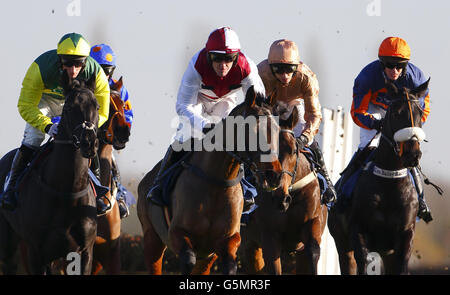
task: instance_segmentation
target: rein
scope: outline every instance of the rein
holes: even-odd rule
[[[105,139],[102,138],[102,141],[107,144],[112,144],[114,135],[113,128],[114,117],[124,117],[124,113],[123,108],[122,106],[119,107],[115,101],[112,95],[110,97],[110,104],[113,108],[114,112],[112,116],[108,119],[108,124],[106,129],[103,129],[104,135],[105,135]],[[118,92],[114,90],[111,90],[111,92]]]
[[[317,178],[317,174],[313,168],[312,171],[302,178],[296,181],[296,177],[298,166],[300,161],[298,143],[295,137],[295,133],[292,130],[288,129],[280,129],[280,132],[283,132],[291,134],[294,139],[296,146],[296,152],[295,150],[296,157],[296,161],[293,172],[291,172],[284,170],[281,171],[281,174],[285,173],[291,176],[291,184],[288,189],[290,193],[294,193],[300,190],[313,181]]]

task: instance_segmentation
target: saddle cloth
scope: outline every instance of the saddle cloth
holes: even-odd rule
[[[170,195],[175,185],[178,178],[181,173],[185,168],[181,164],[182,161],[187,160],[190,155],[186,154],[178,161],[166,170],[165,174],[161,177],[162,193],[162,200],[165,206],[170,207]],[[256,198],[257,194],[256,188],[252,185],[248,179],[248,176],[241,179],[240,183],[243,191],[243,195],[245,199]],[[249,210],[243,213],[248,213],[256,209],[254,204]]]
[[[16,184],[15,188],[16,194],[21,188],[22,183],[30,173],[33,170],[38,168],[40,164],[42,164],[47,156],[49,155],[53,148],[53,141],[49,141],[42,145],[39,150],[35,152],[31,161],[30,162],[18,178]],[[104,196],[110,189],[101,185],[99,181],[92,172],[90,169],[89,171],[90,180],[93,185],[95,192],[98,197]],[[9,172],[5,179],[4,186],[0,188],[1,189],[0,196],[2,196],[6,188],[9,181],[10,172]]]

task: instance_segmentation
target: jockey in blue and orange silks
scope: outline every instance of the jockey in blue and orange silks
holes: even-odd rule
[[[416,66],[410,62],[411,51],[409,46],[406,41],[398,37],[387,37],[380,45],[378,54],[379,58],[366,66],[359,74],[354,81],[353,94],[353,100],[351,110],[351,115],[353,120],[360,128],[360,143],[358,149],[347,168],[345,169],[337,187],[341,187],[350,176],[356,171],[369,155],[374,148],[378,146],[380,135],[376,133],[381,130],[382,120],[390,103],[390,99],[387,95],[387,90],[384,85],[388,79],[399,88],[405,87],[409,89],[415,88],[422,84],[427,80],[422,71]],[[422,218],[427,215],[431,216],[429,209],[424,200],[423,195],[423,179],[421,173],[415,167],[411,170],[419,197],[419,209],[418,216]],[[423,112],[422,122],[425,122],[430,112],[430,98],[428,90],[425,95],[419,99]]]
[[[93,45],[90,51],[90,56],[100,65],[104,72],[108,80],[109,86],[112,87],[118,81],[112,78],[115,69],[117,65],[116,62],[117,58],[116,55],[110,46],[106,44]],[[133,120],[133,112],[129,96],[128,90],[123,85],[120,90],[120,96],[123,102],[123,108],[126,122],[131,130]],[[124,199],[122,195],[118,193],[117,199],[119,206],[119,210],[121,218],[126,218],[129,214],[129,210]],[[100,171],[99,162],[92,164],[91,170],[100,178]],[[113,168],[113,177],[118,175],[114,175],[114,173],[120,173]],[[114,162],[113,167],[118,167]],[[115,162],[114,156],[111,161]]]

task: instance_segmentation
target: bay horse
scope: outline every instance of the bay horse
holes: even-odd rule
[[[243,163],[258,175],[258,180],[269,186],[275,186],[278,180],[281,167],[277,159],[265,162],[261,158],[263,151],[259,148],[253,151],[249,147],[251,143],[250,136],[262,136],[259,128],[250,127],[241,140],[245,141],[245,148],[236,152],[236,147],[232,150],[194,151],[181,163],[185,168],[180,174],[170,195],[171,208],[157,206],[147,200],[146,196],[158,171],[160,162],[139,182],[137,209],[144,236],[144,255],[146,266],[150,274],[161,274],[164,252],[168,246],[178,257],[182,274],[209,274],[211,266],[219,258],[219,270],[224,274],[237,274],[236,253],[241,241],[240,232],[240,220],[243,208],[243,195],[240,183],[244,173],[241,167]],[[272,119],[270,107],[263,102],[265,98],[255,93],[251,86],[246,94],[245,101],[233,109],[229,116],[224,119],[237,117],[254,118],[258,125],[270,133],[270,144],[276,144],[277,140],[271,142],[272,134],[275,138],[278,134],[278,124]],[[226,146],[230,139],[227,135],[230,129],[223,121],[215,126],[222,126]],[[246,124],[234,124],[231,128],[237,131],[245,129]],[[269,118],[265,127],[259,116]],[[235,143],[239,132],[233,132]]]
[[[118,169],[114,167],[113,158],[113,149],[118,150],[124,149],[130,137],[130,127],[126,121],[124,113],[123,102],[120,95],[121,88],[123,87],[123,82],[122,77],[110,87],[110,101],[109,118],[99,129],[98,133],[99,145],[98,151],[100,163],[100,182],[103,186],[111,188],[106,196],[111,204],[111,209],[104,215],[98,218],[97,236],[94,247],[94,251],[93,274],[98,274],[104,266],[106,274],[120,274],[121,269],[120,256],[120,244],[121,222],[118,204],[116,200],[117,187],[112,179],[112,169]]]
[[[45,274],[50,267],[51,262],[60,258],[66,260],[70,252],[77,252],[79,256],[81,274],[90,274],[92,266],[92,251],[96,235],[97,221],[95,194],[94,190],[90,183],[88,173],[89,161],[95,154],[98,147],[97,132],[99,106],[93,92],[95,88],[95,77],[86,82],[68,79],[67,75],[63,75],[62,83],[65,94],[65,102],[59,127],[50,151],[47,156],[40,156],[40,163],[31,166],[21,182],[17,194],[18,206],[15,211],[0,210],[0,260],[2,264],[2,270],[4,274],[13,274],[17,270],[17,266],[12,259],[20,241],[25,242],[26,256],[26,267],[30,274]],[[4,156],[0,161],[0,185],[3,186],[11,165],[15,149]]]
[[[287,120],[280,119],[279,158],[282,168],[282,175],[279,187],[272,191],[265,191],[258,188],[257,208],[250,219],[246,227],[242,229],[243,243],[242,255],[247,272],[253,274],[265,273],[282,275],[282,265],[281,261],[282,251],[288,252],[295,252],[296,266],[296,274],[317,274],[317,265],[320,255],[320,247],[321,237],[326,225],[327,213],[327,207],[321,204],[320,197],[320,189],[316,173],[304,153],[300,148],[293,131],[299,119],[297,107],[293,109]],[[278,112],[282,118],[287,109],[277,103],[274,107],[280,109]]]
[[[387,92],[391,100],[383,120],[380,143],[375,152],[373,160],[365,166],[351,195],[351,204],[342,210],[338,210],[336,205],[331,208],[328,224],[330,232],[334,238],[338,252],[342,274],[367,274],[368,268],[377,256],[382,258],[380,270],[384,267],[384,274],[407,274],[410,255],[412,250],[416,218],[418,211],[418,195],[411,178],[408,174],[408,169],[417,166],[421,157],[420,142],[425,136],[422,127],[423,110],[419,103],[419,98],[425,94],[428,88],[429,80],[412,90],[407,88],[399,89],[391,82],[386,83]]]

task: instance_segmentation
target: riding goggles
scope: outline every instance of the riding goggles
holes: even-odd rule
[[[69,60],[62,59],[61,62],[62,65],[66,67],[73,67],[71,66],[79,67],[83,67],[85,64],[85,59],[67,59]]]
[[[238,55],[238,53],[230,54],[226,54],[214,52],[209,52],[209,56],[211,61],[214,62],[227,62],[225,63],[233,62],[237,59]]]
[[[297,71],[298,65],[290,64],[271,64],[270,66],[273,72],[279,74],[287,73],[288,74],[292,73],[296,71]]]
[[[387,69],[392,69],[396,68],[398,70],[404,69],[406,67],[407,63],[408,62],[396,63],[391,63],[383,62],[384,67],[389,68]]]

